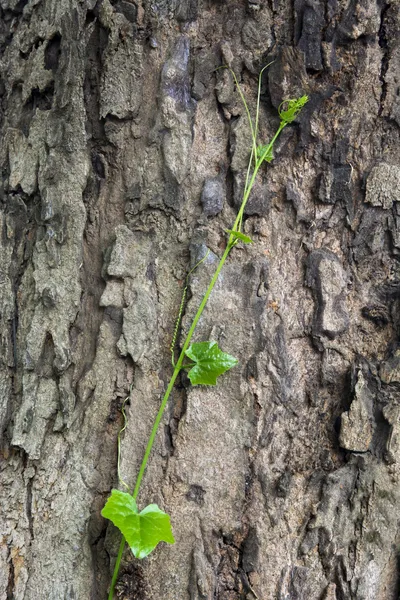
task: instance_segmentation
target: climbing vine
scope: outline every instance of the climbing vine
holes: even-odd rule
[[[231,72],[245,108],[251,132],[252,141],[245,185],[241,205],[231,229],[226,231],[227,237],[226,247],[192,322],[176,362],[175,357],[176,341],[184,308],[187,287],[186,283],[171,346],[173,372],[154,422],[132,494],[129,487],[120,477],[120,444],[121,434],[126,427],[125,402],[123,406],[124,425],[118,436],[118,474],[120,482],[128,491],[113,489],[102,511],[102,515],[111,521],[120,530],[122,537],[116,561],[108,598],[112,600],[125,544],[128,543],[134,556],[140,559],[148,556],[161,541],[173,544],[174,540],[169,515],[164,512],[155,504],[151,504],[139,511],[136,501],[147,464],[162,417],[177,378],[182,370],[188,370],[188,376],[192,385],[216,385],[218,377],[238,364],[238,360],[220,349],[214,340],[192,343],[191,339],[225,262],[235,245],[252,243],[251,238],[242,232],[243,217],[245,208],[259,171],[264,162],[270,163],[273,159],[273,150],[275,142],[284,128],[294,121],[308,100],[307,96],[283,101],[278,110],[280,120],[279,125],[271,141],[265,144],[258,144],[259,115],[262,73],[268,67],[264,67],[259,75],[256,114],[254,123],[235,74]],[[200,264],[199,262],[191,272]]]

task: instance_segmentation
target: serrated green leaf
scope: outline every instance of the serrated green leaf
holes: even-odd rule
[[[293,99],[285,100],[280,106],[278,110],[281,121],[287,124],[291,123],[298,115],[302,109],[309,99],[307,95],[303,95],[303,96],[297,99]],[[280,110],[283,105],[287,106],[286,110]]]
[[[147,556],[152,552],[159,542],[163,541],[171,544],[175,543],[171,528],[169,515],[165,513],[155,504],[148,505],[139,514],[136,503],[130,494],[119,490],[113,489],[110,496],[101,512],[102,516],[112,521],[114,525],[118,528],[126,539],[135,557],[141,559]]]
[[[194,343],[185,351],[187,356],[196,363],[188,373],[192,385],[215,385],[217,381],[217,377],[236,365],[238,363],[237,359],[228,354],[221,351],[218,346],[217,342],[213,341],[208,341],[204,342]]]
[[[268,162],[269,163],[273,160],[274,156],[273,155],[273,148],[268,144],[264,145],[261,145],[257,147],[257,159],[260,160],[264,155],[264,160]]]
[[[237,231],[230,230],[226,230],[230,235],[246,244],[253,243],[253,240],[248,236],[247,236],[241,232]]]

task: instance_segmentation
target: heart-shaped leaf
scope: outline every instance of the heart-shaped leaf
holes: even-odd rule
[[[101,512],[102,516],[112,521],[114,525],[118,528],[126,539],[135,557],[141,559],[145,557],[151,553],[160,541],[163,541],[171,544],[175,543],[171,528],[169,515],[165,513],[155,504],[149,505],[139,513],[134,498],[128,493],[113,489],[110,496]]]
[[[213,341],[208,341],[204,342],[194,343],[185,351],[187,356],[196,363],[188,373],[192,385],[215,385],[217,381],[217,377],[233,367],[238,363],[237,359],[228,354],[221,351],[218,346],[217,342]]]

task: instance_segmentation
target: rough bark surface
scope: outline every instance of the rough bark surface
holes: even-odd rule
[[[0,0],[0,347],[0,600],[97,600],[105,598],[120,537],[99,514],[116,477],[116,442],[121,423],[120,406],[132,387],[128,423],[122,446],[122,475],[133,486],[161,396],[171,373],[169,347],[186,273],[210,249],[207,258],[192,277],[182,330],[187,330],[218,259],[241,197],[249,148],[247,120],[228,71],[214,69],[224,63],[234,68],[254,111],[258,71],[270,60],[275,60],[262,82],[261,137],[267,142],[277,123],[277,107],[284,98],[307,92],[311,100],[295,125],[285,129],[274,158],[258,181],[246,211],[245,230],[256,243],[233,250],[197,329],[196,340],[213,338],[241,363],[214,388],[191,388],[184,376],[173,394],[146,473],[138,505],[156,502],[171,514],[176,546],[161,545],[150,558],[136,562],[127,551],[118,586],[118,598],[139,600],[395,600],[399,597],[400,325],[400,7],[397,1],[347,0]]]

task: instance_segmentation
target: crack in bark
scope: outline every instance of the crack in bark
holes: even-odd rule
[[[11,548],[9,551],[8,563],[9,563],[8,583],[7,586],[7,600],[14,600],[14,582],[15,574],[13,561],[11,555]]]
[[[28,521],[28,526],[31,539],[31,543],[34,539],[33,517],[32,513],[33,493],[32,495],[33,481],[33,476],[28,481],[26,491],[27,495],[26,496],[26,513]]]
[[[383,111],[387,93],[387,84],[385,78],[385,76],[389,66],[389,48],[387,35],[386,31],[386,27],[385,18],[389,9],[392,4],[384,3],[381,13],[381,17],[380,26],[378,34],[379,45],[383,52],[383,55],[381,63],[381,68],[379,76],[382,85],[382,89],[380,99],[380,104],[378,112],[378,116],[381,116]]]

